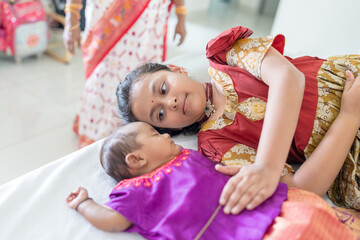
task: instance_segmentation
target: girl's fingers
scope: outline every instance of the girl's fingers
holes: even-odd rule
[[[229,199],[231,195],[235,190],[238,184],[241,180],[241,178],[237,179],[238,178],[230,178],[226,184],[225,185],[221,194],[219,202],[221,206],[227,204]]]
[[[346,76],[346,80],[344,88],[344,92],[347,92],[352,86],[354,82],[354,76],[352,72],[348,70],[345,72]]]
[[[261,190],[260,190],[257,194],[246,207],[247,210],[251,210],[255,208],[259,205],[267,198],[265,194],[265,190],[263,189]]]
[[[216,164],[218,165],[215,165],[215,169],[219,172],[223,174],[232,176],[239,172],[239,171],[241,167],[237,166],[224,166],[220,164]]]
[[[350,70],[346,70],[346,72],[345,73],[348,81],[353,81],[355,78],[353,74]]]
[[[249,192],[250,185],[243,181],[243,180],[242,176],[240,179],[235,179],[231,182],[232,179],[229,180],[227,185],[230,186],[228,189],[224,188],[223,192],[228,191],[224,193],[226,194],[222,200],[226,200],[222,202],[225,204],[224,211],[226,214],[243,211],[242,210],[246,205],[248,200],[252,198],[252,194],[250,190]],[[236,210],[234,210],[234,207],[236,207]]]
[[[232,214],[238,214],[250,203],[254,196],[254,192],[253,192],[249,189],[247,189],[247,191],[239,196],[239,198],[236,202],[236,204],[232,206],[231,211]]]

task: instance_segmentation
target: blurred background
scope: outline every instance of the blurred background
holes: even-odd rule
[[[85,80],[81,53],[78,49],[76,53],[65,65],[64,60],[65,56],[60,60],[45,54],[37,54],[19,59],[7,55],[4,51],[0,51],[0,132],[0,185],[19,176],[77,150],[77,137],[72,130],[75,115],[84,86]],[[187,35],[184,44],[178,47],[173,40],[176,17],[173,11],[169,19],[168,52],[168,60],[187,54],[198,53],[205,53],[206,43],[223,31],[235,26],[241,25],[252,29],[255,37],[281,33],[286,36],[286,43],[285,54],[295,57],[302,55],[314,55],[325,57],[336,54],[360,53],[360,34],[359,19],[360,0],[345,0],[341,1],[333,0],[232,0],[203,0],[199,1],[185,0],[188,12],[186,19]],[[61,44],[61,29],[51,31],[51,42]],[[47,0],[42,2],[46,9],[52,9],[53,1]],[[61,46],[52,52],[61,56],[65,50]],[[0,46],[2,33],[0,30]]]

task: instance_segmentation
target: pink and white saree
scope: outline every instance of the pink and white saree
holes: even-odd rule
[[[122,124],[120,120],[110,108],[116,101],[115,91],[118,84],[126,75],[130,71],[143,63],[152,61],[159,62],[165,60],[166,54],[166,46],[167,24],[172,4],[172,0],[88,0],[86,7],[86,19],[85,40],[83,44],[83,56],[85,68],[86,83],[82,97],[74,126],[74,131],[79,135],[79,147],[85,146],[108,135],[117,127]]]

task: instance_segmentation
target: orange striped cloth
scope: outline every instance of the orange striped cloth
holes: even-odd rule
[[[280,215],[275,219],[273,224],[269,228],[263,239],[268,240],[272,239],[282,240],[286,240],[290,239],[295,240],[305,239],[303,240],[322,239],[330,240],[347,239],[357,239],[355,234],[360,232],[352,231],[350,230],[359,229],[359,219],[354,215],[351,216],[358,221],[351,227],[339,218],[342,214],[331,207],[328,203],[318,196],[316,194],[302,190],[293,188],[289,188],[288,195],[288,200],[283,203],[282,209]],[[350,214],[347,211],[346,214]]]

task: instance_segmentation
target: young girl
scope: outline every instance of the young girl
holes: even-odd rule
[[[168,134],[160,135],[156,130],[146,123],[136,122],[122,127],[106,139],[100,153],[101,163],[106,173],[119,182],[110,195],[110,201],[103,205],[98,204],[88,197],[87,189],[81,188],[70,194],[66,200],[69,206],[75,209],[96,227],[108,231],[118,231],[137,232],[147,239],[201,239],[233,239],[262,239],[266,231],[265,239],[289,239],[290,234],[297,234],[298,239],[305,239],[310,229],[316,231],[317,236],[325,237],[334,232],[331,238],[335,239],[345,236],[349,239],[354,239],[354,235],[339,222],[331,209],[322,199],[294,189],[290,191],[289,198],[282,210],[282,216],[278,217],[282,205],[287,196],[287,188],[285,184],[280,184],[272,197],[252,211],[245,211],[238,215],[225,215],[218,205],[218,198],[229,177],[217,172],[214,168],[214,164],[198,152],[191,150],[181,149],[170,139]],[[321,216],[325,221],[319,221],[314,225],[310,219]],[[301,220],[296,222],[295,217]],[[274,218],[276,223],[272,224]]]
[[[182,74],[172,72],[166,67],[155,64],[147,64],[130,73],[118,86],[117,95],[120,114],[125,122],[140,120],[166,131],[173,132],[198,132],[198,141],[199,151],[215,162],[221,162],[227,165],[242,165],[240,172],[228,167],[217,166],[217,170],[227,174],[236,173],[226,185],[220,198],[220,204],[225,205],[224,212],[238,214],[243,208],[252,209],[269,197],[276,188],[279,180],[292,186],[312,191],[322,196],[327,191],[330,198],[336,205],[360,209],[360,193],[357,181],[359,175],[358,156],[360,145],[358,129],[360,125],[360,77],[354,78],[360,68],[360,56],[337,56],[326,60],[313,57],[303,57],[292,59],[282,55],[285,40],[283,35],[253,39],[247,38],[252,34],[251,30],[241,27],[235,27],[223,33],[208,43],[207,56],[210,62],[209,73],[212,78],[210,83],[202,84]],[[304,162],[295,174],[289,165],[285,164],[286,160],[296,162]]]

